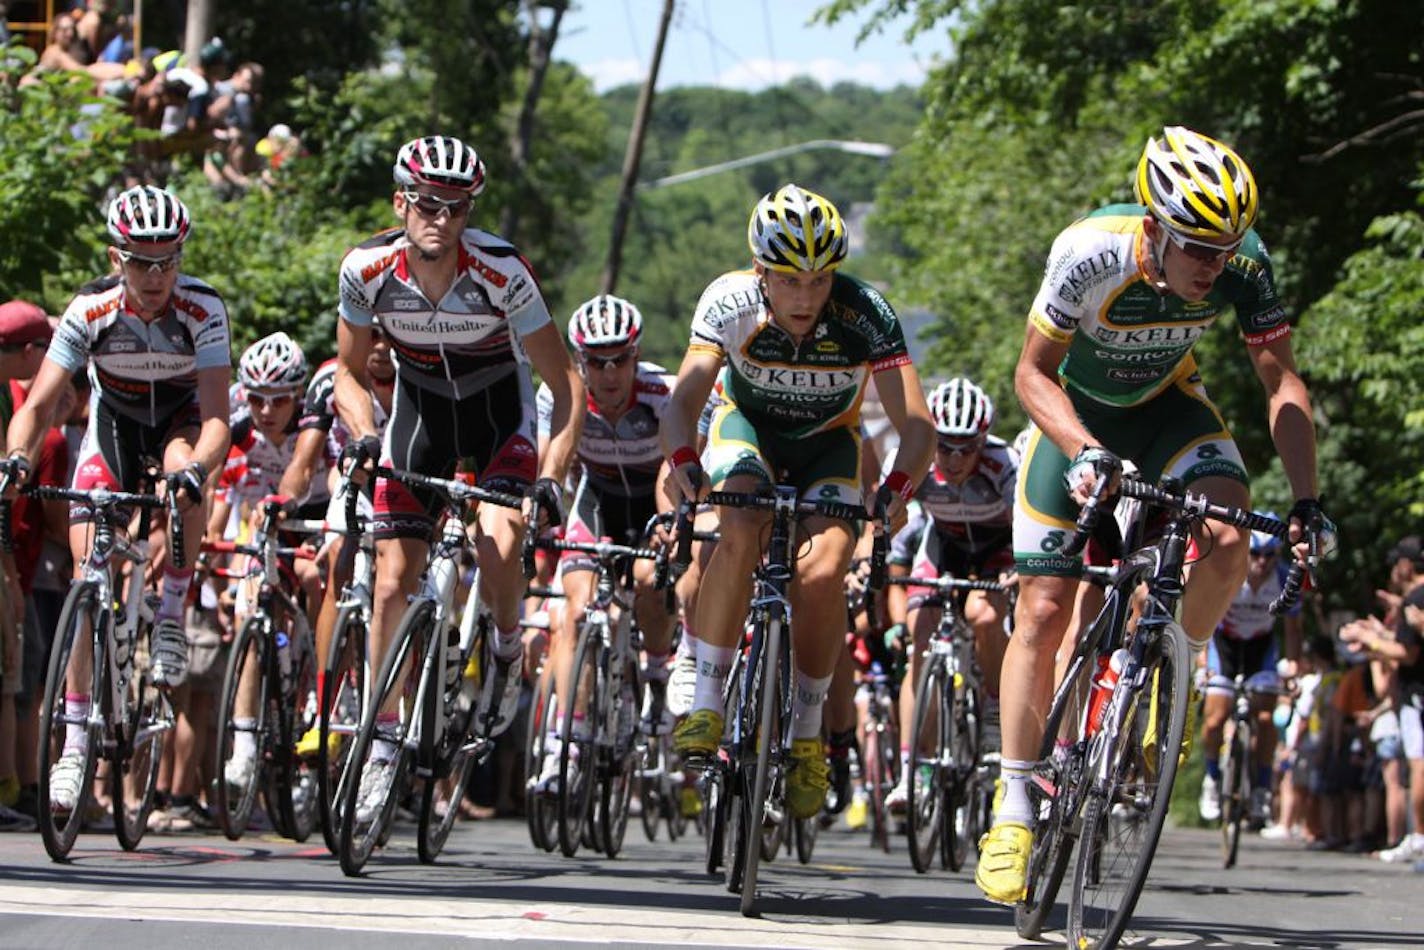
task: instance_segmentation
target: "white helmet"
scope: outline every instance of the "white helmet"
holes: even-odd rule
[[[307,359],[300,347],[284,332],[279,331],[261,339],[246,349],[239,362],[239,379],[246,392],[289,391],[299,389],[304,385],[308,371]]]
[[[993,422],[994,408],[991,400],[979,387],[966,378],[959,377],[937,386],[929,396],[928,402],[936,429],[941,435],[966,439],[987,434]]]
[[[604,347],[624,345],[636,345],[641,337],[643,322],[639,309],[629,301],[613,295],[599,295],[582,304],[574,313],[568,326],[568,337],[572,345],[579,351],[592,347]]]
[[[393,177],[397,184],[407,187],[423,184],[458,189],[473,197],[482,192],[485,182],[485,166],[474,149],[455,138],[440,136],[427,136],[410,141],[401,147],[393,167]]]
[[[127,189],[112,200],[107,211],[107,229],[116,244],[182,242],[188,236],[191,226],[188,210],[178,198],[168,191],[153,186],[145,185]]]
[[[849,240],[846,226],[835,205],[820,195],[789,183],[774,193],[767,193],[755,207],[748,224],[748,242],[754,259],[769,269],[785,272],[803,272],[833,270],[839,267],[847,256]]]

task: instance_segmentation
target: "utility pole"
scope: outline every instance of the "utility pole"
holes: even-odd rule
[[[615,212],[608,256],[601,283],[602,293],[611,294],[615,291],[621,263],[621,248],[634,201],[634,193],[646,128],[651,112],[655,86],[667,34],[675,5],[675,0],[665,0],[657,38],[648,74],[641,90],[623,166],[618,202]]]
[[[524,8],[529,19],[530,29],[527,47],[529,59],[529,77],[517,123],[510,142],[513,178],[518,182],[521,191],[528,195],[531,191],[526,180],[538,103],[551,60],[551,50],[557,40],[562,18],[568,7],[568,0],[524,0]],[[501,217],[499,234],[514,243],[519,243],[518,228],[522,201],[533,199],[517,197],[504,207]],[[549,8],[553,13],[547,28],[539,20],[540,8]]]
[[[210,39],[213,10],[213,0],[187,0],[186,8],[187,12],[184,42],[184,52],[190,65],[197,63],[200,50]]]

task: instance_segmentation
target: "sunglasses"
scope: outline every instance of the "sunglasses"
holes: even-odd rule
[[[121,249],[116,249],[121,263],[127,266],[132,266],[141,271],[145,270],[150,273],[168,273],[177,268],[182,258],[182,251],[178,250],[168,255],[160,257],[152,257]]]
[[[442,212],[448,213],[451,218],[461,217],[469,211],[472,203],[470,198],[443,199],[436,196],[412,191],[403,191],[402,195],[407,204],[414,207],[424,216],[433,219],[439,217]]]
[[[272,395],[267,395],[259,393],[247,393],[246,398],[250,406],[260,409],[269,407],[275,409],[283,408],[292,403],[295,396],[291,393],[287,393]]]
[[[622,367],[637,356],[637,350],[628,350],[615,356],[605,358],[586,353],[582,355],[583,361],[587,367],[605,370]]]
[[[971,454],[979,449],[983,443],[977,438],[967,440],[939,439],[937,443],[939,451],[951,456]]]
[[[1234,255],[1243,242],[1239,240],[1229,245],[1213,244],[1194,240],[1167,228],[1166,232],[1171,242],[1193,260],[1204,263],[1213,264],[1228,260]]]
[[[1272,550],[1254,550],[1250,552],[1249,556],[1254,559],[1264,559],[1268,560],[1276,556],[1276,551]]]

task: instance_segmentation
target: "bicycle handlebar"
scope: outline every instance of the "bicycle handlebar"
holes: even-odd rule
[[[885,582],[890,585],[931,587],[943,591],[956,590],[975,590],[995,592],[1006,592],[1008,587],[996,581],[964,579],[953,577],[923,578],[906,577],[888,577]]]
[[[661,553],[651,548],[636,548],[611,542],[575,542],[549,538],[535,539],[534,546],[541,549],[552,551],[573,551],[593,554],[601,558],[631,557],[635,559],[657,560]]]

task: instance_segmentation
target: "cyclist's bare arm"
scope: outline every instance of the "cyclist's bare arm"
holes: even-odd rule
[[[24,403],[16,412],[8,428],[5,441],[6,451],[21,455],[32,462],[36,459],[46,432],[51,425],[60,396],[71,374],[53,360],[45,358]]]
[[[720,356],[701,350],[689,350],[684,358],[660,427],[660,442],[665,459],[670,457],[680,448],[697,445],[697,419],[706,403],[722,365]],[[674,484],[680,496],[687,497],[697,492],[700,487],[691,485],[686,479],[685,466],[680,466],[672,471]]]
[[[899,435],[899,443],[895,452],[892,470],[903,472],[909,477],[911,486],[918,486],[928,472],[935,443],[936,433],[918,375],[912,364],[907,362],[876,372],[874,380],[887,416]],[[897,498],[889,514],[894,518],[904,509],[904,501]]]
[[[1316,440],[1309,394],[1296,368],[1289,335],[1261,345],[1248,347],[1248,353],[1268,398],[1268,417],[1272,438],[1295,498],[1317,498]]]
[[[551,321],[521,339],[532,366],[552,393],[553,403],[548,449],[539,453],[540,476],[562,483],[576,452],[583,423],[586,399],[582,378],[570,358],[561,334]]]
[[[372,396],[369,390],[366,365],[371,346],[371,327],[357,326],[344,319],[339,319],[337,328],[338,360],[335,378],[334,394],[337,412],[355,440],[376,434]]]
[[[313,481],[322,468],[328,433],[318,428],[308,428],[297,433],[296,442],[291,460],[279,483],[278,493],[288,498],[299,499],[307,497]]]
[[[1059,381],[1058,368],[1069,349],[1069,342],[1052,340],[1030,325],[1015,370],[1015,389],[1019,399],[1032,421],[1070,460],[1086,445],[1098,445],[1098,441],[1079,420],[1070,400]]]
[[[200,463],[209,474],[220,471],[226,459],[230,444],[230,422],[229,386],[231,371],[228,366],[203,368],[197,371],[197,386],[200,420],[199,434],[193,448],[190,460]]]

